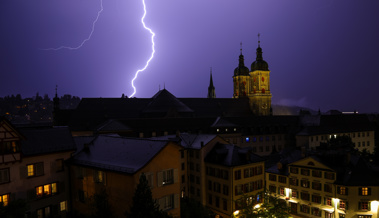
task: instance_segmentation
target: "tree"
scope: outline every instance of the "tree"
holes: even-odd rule
[[[240,205],[242,205],[242,208],[237,216],[237,217],[252,218],[264,217],[265,218],[286,218],[290,216],[289,211],[290,213],[290,208],[287,204],[285,200],[277,198],[273,196],[265,190],[258,193],[257,197],[247,197],[245,194],[239,201]]]
[[[91,199],[91,206],[93,213],[91,217],[96,218],[109,218],[113,217],[112,211],[108,199],[108,195],[106,192],[105,188],[98,193],[94,194],[94,195]]]
[[[126,216],[131,218],[138,217],[144,217],[163,218],[167,218],[171,217],[165,212],[159,209],[159,205],[153,199],[151,190],[145,175],[143,174],[142,174],[139,180],[139,184],[138,184],[133,197],[133,204],[130,210],[130,212],[126,212]]]
[[[205,218],[210,218],[215,217],[215,214],[214,213],[199,202],[193,199],[187,198],[183,198],[185,199],[181,199],[181,216],[179,217],[186,218],[198,217]]]
[[[0,202],[0,217],[5,218],[24,218],[25,216],[26,211],[29,209],[28,205],[25,200],[21,199],[16,199],[18,200],[10,201],[7,206],[3,206],[2,202],[1,204]]]
[[[329,146],[334,147],[339,147],[343,146],[347,147],[354,148],[354,144],[349,136],[343,135],[345,136],[342,136],[332,137],[329,142]]]

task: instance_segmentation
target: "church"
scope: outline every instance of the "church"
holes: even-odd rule
[[[251,65],[251,70],[245,66],[244,61],[244,56],[242,53],[242,42],[241,45],[238,67],[235,68],[233,78],[233,98],[247,98],[249,101],[249,105],[252,112],[255,115],[263,116],[272,115],[271,99],[270,84],[270,72],[268,67],[268,63],[263,59],[262,53],[262,49],[260,46],[259,33],[258,36],[258,47],[256,50],[256,59]],[[216,98],[214,85],[213,87],[212,75],[211,71],[210,84],[208,90],[208,98]]]

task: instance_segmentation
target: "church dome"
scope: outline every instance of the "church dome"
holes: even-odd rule
[[[249,74],[249,70],[244,64],[244,56],[241,54],[239,57],[239,66],[236,68],[235,68],[234,72],[234,76],[244,75],[248,76]]]
[[[269,70],[268,68],[268,64],[267,62],[263,60],[258,60],[260,61],[254,61],[251,65],[251,71],[260,70],[268,71]]]
[[[268,71],[269,70],[268,68],[268,64],[267,62],[263,60],[262,54],[263,52],[262,53],[262,48],[259,46],[258,46],[256,54],[257,55],[256,57],[256,61],[254,61],[251,65],[251,71],[260,70]]]

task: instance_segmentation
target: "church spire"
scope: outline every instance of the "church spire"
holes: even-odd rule
[[[208,94],[207,98],[216,98],[215,89],[214,85],[213,84],[212,72],[212,68],[210,68],[210,83],[208,89]]]
[[[256,51],[256,60],[258,61],[263,60],[262,52],[262,48],[260,46],[260,33],[258,33],[258,47]]]

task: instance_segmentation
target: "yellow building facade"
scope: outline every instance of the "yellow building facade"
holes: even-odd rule
[[[266,173],[266,188],[271,194],[286,201],[291,210],[292,217],[314,217],[337,218],[353,217],[362,218],[378,218],[379,185],[365,181],[364,176],[358,180],[348,183],[343,184],[339,178],[348,176],[338,174],[336,170],[318,161],[317,158],[307,157],[289,164],[285,169],[280,167],[280,163],[276,168],[276,172],[269,169]]]

